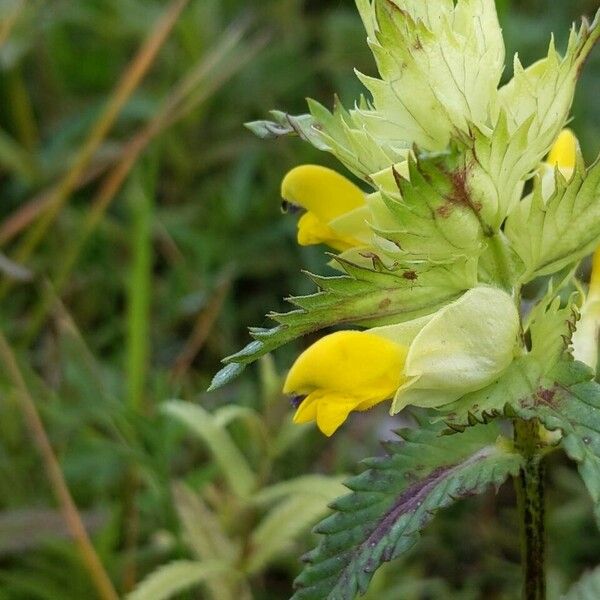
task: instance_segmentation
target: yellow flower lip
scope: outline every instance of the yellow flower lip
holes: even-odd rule
[[[301,165],[288,172],[281,184],[282,207],[285,212],[304,212],[298,223],[298,241],[300,245],[326,244],[339,251],[343,251],[362,244],[352,233],[336,231],[336,221],[354,211],[367,205],[363,191],[348,179],[335,171],[318,165]]]
[[[365,201],[364,194],[361,189],[345,177],[333,170],[325,167],[310,164],[296,167],[287,173],[281,184],[281,195],[283,199],[293,205],[301,207],[313,213],[322,221],[327,223],[348,212],[363,205]]]
[[[283,392],[292,397],[292,403],[301,400],[293,420],[296,424],[316,421],[319,428],[324,434],[330,436],[338,429],[352,411],[364,411],[392,397],[403,382],[403,368],[408,348],[368,332],[350,331],[341,331],[323,337],[300,355],[292,367],[286,379]]]

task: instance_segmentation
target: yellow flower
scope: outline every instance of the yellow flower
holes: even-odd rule
[[[299,356],[288,375],[284,387],[284,393],[304,397],[294,417],[295,423],[305,423],[315,420],[320,430],[330,437],[346,419],[351,411],[364,411],[383,401],[391,399],[404,381],[402,373],[407,353],[406,347],[367,332],[351,331],[341,331],[326,336],[314,344]]]
[[[282,197],[287,203],[304,208],[306,212],[298,221],[298,242],[302,245],[311,245],[323,243],[341,252],[365,244],[364,236],[368,231],[366,224],[366,201],[364,192],[348,179],[331,169],[314,165],[302,165],[291,170],[282,181],[281,192]]]
[[[557,167],[563,176],[568,180],[572,178],[575,170],[577,158],[579,151],[579,143],[573,132],[569,129],[563,129],[551,149],[546,161],[542,167],[542,194],[545,200],[549,199],[555,189],[555,168]]]
[[[577,138],[571,130],[566,128],[560,134],[554,144],[548,156],[547,161],[551,166],[557,166],[566,172],[575,170],[576,161],[579,144]]]
[[[480,286],[465,293],[462,297],[431,315],[395,325],[375,328],[364,332],[344,331],[326,336],[302,353],[291,369],[284,386],[284,393],[302,398],[294,419],[297,424],[316,420],[319,428],[327,435],[332,435],[346,419],[350,412],[366,410],[385,400],[393,399],[392,414],[409,405],[435,408],[456,400],[467,393],[484,387],[492,382],[509,366],[515,355],[519,330],[519,316],[513,299],[503,291],[489,286]]]
[[[600,248],[596,250],[593,259],[593,265],[588,294],[581,311],[581,317],[577,325],[573,338],[574,358],[585,363],[596,371],[598,364],[598,352],[600,325]]]

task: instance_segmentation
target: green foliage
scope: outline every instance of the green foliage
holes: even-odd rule
[[[580,260],[595,249],[600,231],[600,213],[597,200],[600,195],[600,162],[586,170],[579,156],[579,164],[573,177],[568,183],[558,171],[556,175],[556,188],[550,199],[544,199],[540,181],[535,187],[533,193],[518,204],[508,217],[506,225],[506,234],[513,247],[524,263],[525,270],[520,279],[525,283],[539,276],[552,274]]]
[[[469,184],[475,197],[483,203],[486,219],[494,229],[499,228],[507,215],[514,209],[520,211],[519,204],[524,182],[538,166],[548,152],[553,142],[567,121],[581,69],[600,35],[600,12],[593,23],[584,22],[579,30],[572,28],[566,53],[563,58],[559,55],[552,39],[547,57],[524,69],[517,54],[513,64],[514,74],[510,82],[501,88],[498,95],[498,108],[492,119],[493,127],[491,131],[477,127],[473,128],[472,153],[467,154],[466,163],[474,166],[468,174]]]
[[[296,582],[297,589],[294,599],[352,599],[359,593],[364,593],[374,572],[383,562],[392,560],[412,547],[418,539],[421,531],[439,509],[446,507],[457,499],[481,493],[489,486],[499,487],[508,476],[517,474],[523,458],[512,449],[510,442],[497,439],[501,431],[493,424],[471,428],[461,435],[440,438],[440,428],[399,431],[403,441],[385,444],[389,454],[386,458],[367,460],[369,470],[345,484],[354,492],[332,504],[336,513],[317,526],[316,531],[326,536],[315,550],[303,558],[309,564]]]
[[[553,384],[546,386],[540,386],[535,394],[522,400],[516,407],[516,413],[524,419],[538,418],[544,426],[550,430],[560,430],[563,435],[562,446],[570,457],[578,463],[580,473],[592,498],[597,521],[600,525],[600,435],[599,431],[600,397],[600,385],[591,379],[593,375],[588,366],[575,362],[559,364],[553,375]]]
[[[427,9],[420,2],[391,2],[383,0],[363,0],[357,3],[369,37],[369,42],[382,79],[358,75],[373,98],[373,109],[357,113],[358,123],[378,139],[414,141],[417,146],[427,150],[442,150],[446,148],[455,129],[467,131],[471,123],[485,123],[504,67],[504,44],[493,1],[460,3],[453,12],[454,4],[449,0],[442,0],[433,7]]]
[[[483,239],[486,234],[479,214],[481,207],[473,204],[466,188],[465,172],[450,164],[454,156],[443,160],[433,158],[416,161],[409,157],[409,181],[397,174],[396,179],[399,195],[393,195],[381,192],[394,223],[394,227],[384,231],[378,231],[380,236],[397,244],[401,255],[416,262],[429,260],[434,263],[454,262],[461,258],[470,257],[475,260],[484,245]]]
[[[464,259],[452,265],[431,266],[408,263],[389,269],[380,264],[376,271],[335,256],[334,261],[346,272],[346,276],[326,277],[308,275],[321,288],[320,292],[307,296],[289,298],[300,309],[286,313],[270,313],[270,317],[281,324],[273,329],[254,328],[249,331],[256,340],[241,351],[225,359],[226,367],[216,375],[210,389],[214,390],[228,383],[242,371],[243,366],[253,362],[263,355],[296,338],[335,324],[356,323],[373,326],[409,320],[430,313],[460,296],[474,282],[473,261]]]
[[[321,254],[293,245],[293,218],[282,219],[278,210],[280,177],[289,167],[306,162],[334,163],[296,139],[281,139],[275,144],[260,144],[239,125],[263,117],[266,107],[277,106],[302,113],[306,94],[318,99],[310,109],[332,134],[328,139],[315,136],[313,115],[298,123],[286,115],[277,115],[285,130],[313,136],[313,142],[332,149],[361,177],[393,162],[397,151],[386,141],[376,142],[353,124],[340,100],[334,111],[345,119],[329,114],[334,88],[347,103],[361,93],[352,68],[372,75],[372,61],[352,2],[283,0],[205,0],[191,3],[92,161],[83,181],[29,261],[11,261],[32,224],[24,217],[39,214],[48,192],[62,180],[137,48],[167,4],[161,0],[93,0],[89,2],[4,2],[0,8],[1,20],[18,4],[23,9],[0,48],[0,159],[2,198],[0,209],[0,280],[14,282],[12,292],[0,300],[0,322],[19,358],[70,487],[101,558],[119,590],[125,595],[123,576],[133,556],[140,579],[160,565],[190,559],[199,563],[203,535],[187,527],[201,527],[207,520],[184,516],[182,494],[169,494],[174,480],[184,480],[194,497],[216,513],[230,543],[236,540],[229,514],[209,501],[235,498],[205,442],[190,443],[188,432],[156,409],[167,397],[201,404],[222,425],[256,474],[262,427],[267,424],[272,459],[268,481],[250,497],[257,524],[275,507],[289,495],[320,489],[314,506],[336,496],[337,477],[297,478],[302,471],[329,474],[350,471],[357,458],[377,453],[376,439],[386,419],[383,410],[362,414],[350,422],[347,433],[328,445],[285,418],[290,409],[278,393],[280,382],[265,360],[256,371],[270,371],[269,390],[256,388],[256,372],[212,397],[200,396],[222,358],[246,343],[246,324],[261,318],[265,307],[292,291],[296,295],[310,294],[311,284],[297,279],[299,267],[322,273]],[[0,599],[43,600],[92,598],[95,593],[61,521],[37,455],[0,364],[0,538]],[[517,551],[509,497],[501,495],[493,518],[478,525],[473,515],[492,510],[486,497],[440,513],[419,548],[375,577],[370,597],[379,600],[442,598],[472,600],[491,590],[501,598],[514,598],[519,575],[512,560]],[[564,49],[566,24],[597,8],[595,0],[497,0],[509,57],[518,48],[523,65],[544,54],[550,31],[557,32],[557,48]],[[102,215],[91,209],[106,172],[123,154],[131,139],[150,125],[181,81],[194,82],[180,119],[165,122],[149,148],[157,163],[137,160],[140,179],[157,181],[146,200],[154,204],[146,222],[129,186],[125,185]],[[600,549],[585,505],[574,486],[554,490],[549,506],[557,539],[570,539],[551,558],[553,578],[565,583],[597,559]],[[589,160],[600,138],[600,53],[591,53],[576,100],[574,127]],[[299,535],[292,551],[282,552],[251,578],[251,593],[256,600],[279,600],[287,595],[298,566],[293,557],[309,543]],[[65,278],[41,324],[35,316],[46,293],[42,283],[60,276]],[[469,529],[483,532],[462,556],[450,551]],[[174,369],[192,338],[201,341],[184,369]],[[366,167],[351,161],[365,143],[374,155]],[[129,515],[130,473],[136,472],[136,514]],[[269,33],[269,43],[257,54],[253,33]],[[285,365],[304,342],[299,342],[277,356]],[[136,523],[140,523],[135,552],[126,546]],[[127,404],[132,388],[141,399],[139,412]],[[238,17],[251,13],[250,28],[238,27]],[[242,410],[212,410],[234,400]],[[559,472],[571,482],[570,465],[559,463]],[[448,284],[450,299],[464,284]],[[41,526],[31,510],[47,513]],[[135,349],[125,341],[135,330]],[[143,253],[151,250],[151,271]],[[134,222],[143,236],[132,235]],[[131,280],[135,270],[142,287]]]
[[[266,481],[281,444],[261,414],[246,407],[225,406],[211,414],[202,408],[182,401],[169,401],[164,408],[164,413],[185,425],[209,450],[225,484],[218,489],[196,492],[188,485],[179,483],[174,486],[173,495],[184,543],[197,560],[178,560],[161,567],[146,578],[129,597],[133,600],[156,598],[169,598],[184,589],[202,586],[213,600],[251,599],[251,578],[264,571],[273,563],[279,562],[289,551],[293,541],[299,539],[326,512],[328,503],[341,494],[343,490],[340,479],[321,476],[302,476],[268,485]],[[254,469],[228,430],[237,420],[248,428],[247,448],[253,446],[260,448]],[[283,427],[279,437],[286,435]]]
[[[569,352],[571,338],[577,319],[576,297],[573,297],[565,307],[561,307],[560,298],[556,298],[546,308],[544,299],[540,302],[531,315],[528,333],[531,339],[531,350],[523,355],[515,358],[511,365],[495,382],[484,388],[468,394],[457,401],[443,407],[444,418],[452,429],[461,430],[468,425],[489,420],[503,414],[518,405],[523,398],[534,397],[539,390],[554,383],[563,365],[572,362]]]
[[[178,401],[172,401],[165,406],[165,412],[181,421],[206,443],[233,492],[242,497],[248,496],[255,488],[257,484],[257,478],[249,466],[243,454],[237,447],[229,435],[224,425],[218,424],[217,419],[201,407]]]
[[[197,586],[215,576],[231,575],[228,571],[228,565],[215,561],[203,563],[182,560],[164,565],[151,575],[132,593],[127,596],[127,600],[165,600],[189,588]]]

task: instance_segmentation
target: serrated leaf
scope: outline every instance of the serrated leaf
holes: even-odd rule
[[[443,265],[410,264],[384,273],[377,272],[347,261],[340,257],[334,258],[348,275],[329,278],[309,275],[323,290],[314,295],[289,299],[292,303],[302,308],[286,313],[269,315],[280,325],[272,329],[250,329],[251,335],[256,339],[238,353],[224,359],[227,364],[215,377],[209,389],[214,390],[229,382],[243,370],[243,366],[251,363],[264,355],[296,338],[332,325],[352,324],[370,326],[384,325],[408,320],[428,314],[456,299],[465,291],[476,284],[475,262],[467,259],[453,264]]]
[[[217,561],[200,562],[183,560],[170,563],[159,568],[140,583],[134,591],[127,595],[127,600],[166,600],[185,590],[199,585],[209,580],[213,577],[227,575],[231,577],[232,573],[230,565]]]
[[[318,102],[309,99],[308,103],[311,114],[315,120],[321,141],[335,157],[359,178],[371,183],[371,175],[405,160],[409,152],[410,144],[393,142],[389,140],[377,139],[363,127],[360,117],[356,111],[347,111],[336,96],[334,107],[332,113]],[[362,97],[359,104],[364,110],[368,108],[368,104]]]
[[[358,110],[353,115],[367,132],[379,140],[393,140],[396,145],[405,144],[409,147],[414,144],[428,150],[441,150],[446,147],[455,129],[466,131],[470,122],[483,123],[487,121],[490,105],[494,100],[504,63],[504,45],[493,0],[455,3],[449,0],[440,0],[426,6],[421,0],[375,0],[369,5],[363,2],[360,11],[369,35],[369,44],[376,60],[381,79],[358,75],[373,96],[373,109]]]
[[[580,75],[582,65],[600,36],[600,10],[592,24],[584,19],[579,31],[573,24],[565,56],[561,57],[555,47],[553,38],[550,43],[547,57],[535,63],[526,69],[522,66],[517,55],[514,60],[514,76],[500,91],[500,100],[509,120],[509,128],[513,131],[529,120],[533,118],[528,136],[534,147],[530,152],[543,156],[557,136],[567,118],[573,99],[576,82]]]
[[[442,426],[400,432],[403,442],[386,444],[389,456],[368,461],[369,470],[346,483],[353,493],[336,501],[331,507],[337,512],[321,523],[315,530],[325,536],[318,547],[304,558],[308,565],[297,580],[294,600],[352,600],[357,594],[365,592],[374,572],[383,562],[392,560],[413,546],[420,536],[420,532],[438,510],[452,504],[456,499],[481,493],[490,486],[499,487],[509,475],[518,473],[523,458],[510,450],[510,444],[497,442],[499,429],[493,424],[474,427],[457,436],[441,437]]]
[[[246,459],[225,428],[218,425],[211,414],[200,406],[181,401],[169,401],[163,405],[162,410],[167,414],[174,417],[196,434],[209,448],[232,492],[241,498],[246,498],[257,488],[257,477],[248,464]]]
[[[596,568],[596,569],[585,574],[578,583],[573,586],[566,595],[562,596],[560,600],[597,600],[600,596],[600,568]]]
[[[587,365],[571,360],[564,360],[553,369],[551,383],[538,388],[535,394],[522,399],[515,407],[516,413],[519,417],[526,419],[538,418],[546,428],[553,431],[559,429],[563,434],[562,445],[569,457],[578,463],[579,472],[592,498],[597,521],[600,527],[600,385],[593,380],[593,372]]]
[[[409,158],[409,181],[397,175],[396,179],[400,194],[395,197],[389,194],[381,193],[392,219],[397,223],[397,230],[376,231],[379,235],[397,244],[404,255],[412,260],[428,260],[434,262],[453,262],[462,256],[477,256],[484,246],[484,239],[487,229],[480,216],[481,204],[473,204],[466,186],[465,171],[451,166],[453,156],[421,158],[417,161]]]
[[[600,239],[600,161],[586,171],[581,162],[568,183],[557,170],[556,177],[556,191],[546,202],[543,197],[541,185],[536,185],[533,193],[518,204],[508,217],[505,232],[513,247],[522,260],[526,268],[520,280],[524,283],[536,277],[553,273],[581,259],[592,252]]]
[[[475,122],[471,128],[469,139],[465,143],[473,149],[467,153],[465,163],[468,168],[468,182],[474,198],[484,200],[484,218],[495,229],[499,228],[507,215],[520,201],[524,184],[547,154],[556,138],[568,119],[577,80],[580,75],[583,64],[600,35],[600,11],[592,25],[585,21],[579,30],[572,29],[567,51],[564,57],[559,56],[552,41],[547,56],[525,70],[515,56],[513,79],[499,91],[497,110],[490,118],[493,128],[481,127]],[[487,214],[487,206],[497,206],[495,215]]]

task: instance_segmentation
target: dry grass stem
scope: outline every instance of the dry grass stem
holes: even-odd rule
[[[0,331],[0,359],[8,376],[14,387],[19,405],[33,441],[41,456],[50,485],[61,510],[65,522],[81,556],[82,561],[88,571],[97,590],[98,596],[104,600],[118,600],[118,595],[93,546],[86,530],[84,524],[67,485],[58,460],[54,452],[46,432],[45,428],[18,364],[16,358],[3,333]]]

